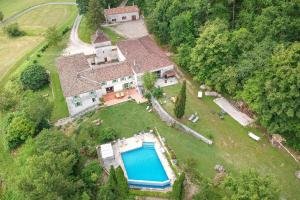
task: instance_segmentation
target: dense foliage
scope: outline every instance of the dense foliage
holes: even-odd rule
[[[248,170],[250,171],[244,172],[238,177],[229,176],[225,178],[224,182],[222,183],[224,188],[228,195],[226,199],[237,200],[244,199],[242,200],[263,199],[278,199],[279,197],[279,191],[278,187],[274,184],[274,182],[272,178],[268,176],[260,176],[257,172],[253,170]]]
[[[49,76],[44,67],[38,64],[33,64],[28,66],[27,66],[25,70],[21,73],[20,79],[22,84],[25,89],[37,90],[40,89],[47,84],[48,84],[49,80]]]
[[[109,7],[113,8],[118,6],[120,4],[121,0],[97,0],[101,5],[103,8],[107,8]],[[79,11],[80,14],[86,14],[88,10],[88,7],[90,0],[76,0],[76,1]]]
[[[233,99],[245,102],[256,115],[260,124],[267,128],[269,132],[282,134],[288,139],[288,143],[299,150],[300,139],[299,132],[300,99],[299,54],[300,24],[300,2],[279,0],[273,1],[238,1],[176,0],[160,0],[146,1],[136,0],[135,3],[141,6],[145,15],[149,31],[154,34],[160,43],[170,45],[176,54],[176,61],[180,66],[193,75],[195,79],[226,95],[230,95]]]
[[[61,42],[62,36],[62,35],[57,29],[54,25],[53,27],[49,27],[46,32],[46,38],[48,42],[49,45],[53,45],[53,46],[57,45],[60,40]]]
[[[87,13],[86,14],[87,22],[90,28],[93,29],[100,27],[101,24],[104,20],[103,7],[99,1],[100,0],[89,0]]]
[[[156,80],[157,80],[157,76],[153,73],[147,72],[142,76],[143,84],[144,86],[147,91],[151,91],[154,88]]]
[[[177,118],[182,118],[185,112],[186,96],[186,81],[183,81],[180,92],[179,93],[176,99],[175,105],[174,108],[174,113]]]
[[[39,133],[43,128],[49,128],[49,123],[48,123],[52,110],[52,106],[48,100],[41,96],[30,92],[28,92],[23,95],[21,100],[16,107],[16,112],[10,113],[6,116],[4,128],[6,137],[7,146],[10,150],[14,149],[26,141],[30,137],[32,137]]]
[[[16,37],[22,36],[25,35],[25,32],[21,30],[20,29],[18,23],[14,23],[10,24],[5,27],[4,26],[4,31],[8,36],[13,38]]]
[[[173,186],[172,195],[173,199],[176,200],[182,200],[184,195],[184,187],[185,175],[183,172],[175,181]]]

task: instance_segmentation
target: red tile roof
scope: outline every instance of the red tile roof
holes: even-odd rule
[[[104,9],[104,14],[106,15],[121,14],[126,13],[139,12],[139,8],[135,5],[133,6],[129,6],[119,7],[107,9]]]
[[[93,35],[91,39],[92,39],[92,43],[97,44],[95,43],[100,43],[110,41],[106,35],[99,29],[97,29],[96,33]]]
[[[97,65],[92,68],[88,65],[87,57],[83,54],[78,54],[70,56],[57,58],[57,63],[60,81],[64,96],[68,97],[77,95],[91,91],[101,89],[100,83],[111,80],[128,76],[132,76],[133,72],[130,66],[126,62],[118,63],[112,63],[101,65]]]
[[[136,73],[143,73],[149,71],[154,71],[154,70],[169,66],[174,65],[174,63],[170,61],[165,52],[160,49],[160,48],[150,36],[146,36],[141,38],[136,39],[128,40],[118,42],[117,45],[120,50],[125,57],[127,62],[131,65]]]

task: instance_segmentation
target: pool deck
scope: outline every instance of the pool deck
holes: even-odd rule
[[[104,161],[104,166],[108,172],[111,165],[115,167],[121,166],[124,172],[126,178],[128,179],[127,173],[122,160],[121,153],[132,150],[142,147],[144,141],[145,142],[153,142],[156,152],[165,171],[170,181],[172,186],[176,178],[176,176],[171,167],[165,155],[166,151],[161,145],[157,137],[152,133],[140,133],[138,134],[137,134],[132,137],[126,139],[124,138],[113,142],[112,145],[114,153],[114,160]],[[168,187],[164,189],[152,188],[147,188],[141,188],[144,190],[151,190],[170,191],[171,187]]]

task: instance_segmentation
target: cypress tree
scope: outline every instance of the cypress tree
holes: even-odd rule
[[[118,188],[116,174],[115,170],[113,166],[110,167],[109,175],[108,184],[108,188],[111,192],[112,194],[116,194],[116,192]]]
[[[122,198],[125,199],[128,195],[129,189],[126,177],[125,178],[124,173],[121,167],[119,166],[116,170],[116,178],[118,186],[118,197],[122,199]]]
[[[185,112],[186,96],[186,81],[183,81],[183,83],[179,94],[176,100],[174,109],[174,113],[177,118],[182,118]]]

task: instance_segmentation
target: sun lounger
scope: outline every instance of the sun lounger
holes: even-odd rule
[[[197,116],[198,117],[194,118],[192,122],[195,123],[199,120],[199,117]]]
[[[260,137],[256,135],[251,132],[248,132],[248,136],[256,141],[259,141],[260,139]]]
[[[147,105],[146,110],[149,110],[150,108],[150,106],[148,106]]]
[[[190,121],[192,121],[195,117],[195,115],[193,114],[187,119]]]

